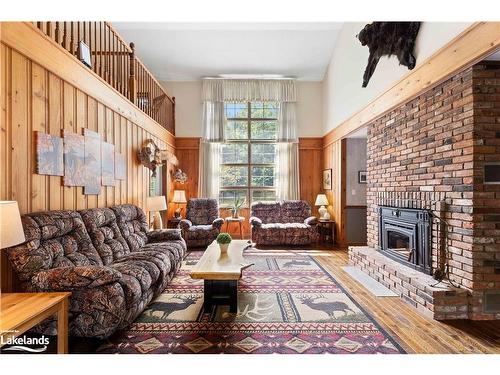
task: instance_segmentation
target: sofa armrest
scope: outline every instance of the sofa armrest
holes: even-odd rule
[[[90,288],[94,288],[113,283],[121,279],[122,274],[113,268],[102,266],[76,266],[74,267],[61,267],[39,272],[31,279],[32,284],[37,288],[43,291],[67,291]]]
[[[256,217],[250,217],[249,221],[252,227],[260,227],[262,224],[262,220]]]
[[[182,230],[186,230],[190,228],[193,225],[191,221],[186,219],[182,219],[179,224],[179,225]]]
[[[304,221],[305,224],[313,226],[317,224],[317,219],[318,221],[317,217],[313,216],[309,216],[311,217],[306,218]]]
[[[224,223],[224,219],[222,218],[218,218],[214,220],[212,224],[213,227],[218,229],[220,231],[221,228]]]
[[[181,240],[182,238],[180,229],[164,229],[162,230],[154,230],[147,233],[148,242],[159,242],[170,241]]]

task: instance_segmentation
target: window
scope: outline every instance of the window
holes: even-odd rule
[[[221,147],[220,191],[219,196],[220,206],[227,206],[233,204],[236,198],[245,198],[248,205],[253,201],[276,201],[276,180],[275,175],[277,146],[276,148],[278,103],[272,102],[251,102],[247,103],[225,103],[226,127],[225,131],[227,140]]]

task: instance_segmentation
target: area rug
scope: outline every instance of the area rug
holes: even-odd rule
[[[254,354],[277,353],[283,354],[314,353],[405,353],[400,345],[368,315],[322,266],[311,257],[285,251],[262,252],[255,249],[245,251],[245,257],[255,265],[245,270],[239,284],[238,309],[237,314],[230,314],[227,306],[221,306],[211,311],[203,311],[203,281],[190,279],[189,270],[201,258],[202,252],[191,252],[185,259],[181,269],[170,285],[136,320],[128,329],[114,335],[97,350],[101,353],[250,353]]]

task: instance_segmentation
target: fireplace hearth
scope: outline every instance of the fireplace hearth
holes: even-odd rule
[[[380,206],[378,210],[379,220],[379,251],[386,256],[402,264],[413,268],[427,274],[431,274],[431,217],[429,211],[424,209],[395,208],[395,207]]]

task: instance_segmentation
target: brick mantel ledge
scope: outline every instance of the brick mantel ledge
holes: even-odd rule
[[[401,298],[424,314],[437,320],[464,319],[469,319],[469,294],[467,290],[454,287],[446,282],[438,283],[432,276],[420,272],[399,263],[387,257],[370,247],[350,246],[349,251],[349,263],[357,267],[388,288],[398,294]]]

